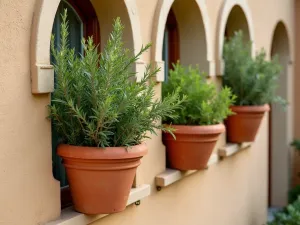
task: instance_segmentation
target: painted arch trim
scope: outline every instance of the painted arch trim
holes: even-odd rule
[[[154,52],[153,57],[155,62],[158,67],[164,68],[164,63],[162,60],[162,54],[163,44],[164,32],[167,19],[170,10],[175,0],[158,0],[155,16],[155,20],[153,30],[153,36],[152,40],[154,40]],[[214,74],[213,49],[213,45],[211,36],[210,21],[206,4],[204,0],[195,0],[199,8],[203,23],[206,41],[206,46],[207,50],[206,55],[208,63],[209,61],[210,68],[209,75]],[[164,71],[161,71],[157,76],[156,80],[160,82],[164,81]]]
[[[31,63],[31,78],[32,94],[42,94],[49,93],[53,92],[54,88],[54,71],[53,67],[50,63],[50,44],[51,34],[53,23],[56,13],[58,7],[61,0],[37,0],[36,2],[33,20],[31,38],[31,57],[30,55]],[[138,12],[135,0],[124,0],[130,20],[133,40],[134,50],[135,55],[139,51],[142,45],[142,39],[140,29],[140,24]],[[136,72],[143,74],[144,64],[141,59],[135,66]]]

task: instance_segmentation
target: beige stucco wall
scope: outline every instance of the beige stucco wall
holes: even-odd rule
[[[32,52],[30,47],[33,16],[37,12],[35,4],[41,0],[2,0],[0,4],[0,66],[1,70],[0,91],[0,128],[0,181],[0,224],[11,225],[33,225],[42,223],[56,218],[60,214],[59,195],[59,184],[52,178],[51,165],[51,130],[50,123],[46,119],[47,111],[46,106],[49,102],[49,94],[39,95],[31,95],[30,71],[30,56]],[[149,151],[138,171],[138,182],[152,184],[152,195],[144,200],[140,206],[129,206],[124,212],[106,217],[93,224],[100,224],[149,225],[157,224],[174,225],[201,225],[261,225],[266,221],[268,186],[268,119],[266,115],[259,132],[256,141],[251,148],[213,166],[209,170],[198,172],[159,192],[155,190],[154,177],[165,170],[165,153],[160,136],[154,137],[148,141]],[[209,41],[213,58],[207,56],[206,60],[215,62],[209,65],[211,69],[216,62],[216,68],[220,67],[220,59],[218,53],[220,18],[228,18],[221,15],[223,7],[234,2],[247,6],[251,14],[255,48],[265,47],[267,52],[270,52],[273,31],[278,21],[283,19],[289,33],[292,61],[294,53],[293,19],[294,9],[293,0],[234,0],[197,0],[198,5],[205,5],[209,19],[204,21],[211,31]],[[137,10],[131,9],[129,18],[123,14],[127,10],[123,9],[112,10],[113,14],[101,14],[100,18],[109,18],[113,15],[122,14],[126,25],[141,25],[137,28],[125,34],[129,46],[136,46],[139,41],[144,43],[155,42],[155,36],[153,32],[157,22],[157,16],[156,8],[158,0],[147,1],[143,0],[136,0]],[[101,9],[96,9],[97,13],[105,13],[111,7],[122,7],[133,4],[134,0],[126,0],[126,4],[115,1],[110,1]],[[142,57],[145,62],[156,61],[155,52],[150,51]],[[199,63],[204,60],[202,52],[197,56],[198,51],[191,51],[195,56],[190,55],[185,60],[199,59]],[[101,21],[101,25],[105,26],[104,30],[109,30],[109,22]],[[157,96],[160,96],[160,84],[157,84]],[[223,135],[218,144],[224,144],[225,136]],[[133,18],[138,18],[138,23],[134,22],[128,22]],[[215,82],[220,83],[221,78],[212,78]],[[43,47],[37,45],[36,49],[46,51]],[[94,1],[95,7],[100,7],[100,3]],[[51,15],[45,20],[54,20]],[[132,36],[139,34],[141,39]],[[185,0],[176,0],[183,4]],[[51,4],[50,0],[46,0],[47,4]],[[185,18],[181,14],[183,23]]]

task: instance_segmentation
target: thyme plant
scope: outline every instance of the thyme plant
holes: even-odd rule
[[[274,57],[271,61],[266,61],[266,54],[264,50],[260,50],[254,58],[251,57],[251,42],[245,42],[242,31],[239,31],[231,38],[224,43],[223,56],[225,63],[225,69],[223,79],[224,84],[232,89],[232,91],[237,97],[235,104],[238,105],[264,105],[262,104],[277,102],[285,105],[285,100],[276,95],[276,91],[281,70],[281,66],[278,62],[278,57]]]
[[[131,56],[130,51],[124,48],[122,40],[123,26],[119,18],[114,21],[113,30],[102,53],[98,53],[97,47],[93,42],[92,36],[82,42],[84,53],[80,56],[76,55],[74,49],[69,48],[68,37],[68,31],[67,10],[62,16],[60,47],[55,48],[54,43],[54,36],[52,36],[51,49],[53,55],[55,59],[54,69],[57,77],[56,84],[56,88],[53,94],[52,103],[49,107],[49,114],[59,135],[66,144],[81,146],[108,147],[119,146],[129,146],[140,144],[144,138],[148,138],[147,133],[156,133],[156,129],[161,129],[168,132],[173,132],[170,128],[162,126],[159,121],[164,117],[176,118],[175,112],[180,108],[181,99],[177,89],[165,97],[163,101],[157,100],[153,100],[155,94],[154,89],[155,84],[149,79],[156,74],[159,69],[151,70],[149,65],[145,71],[144,76],[139,83],[133,81],[136,75],[131,69],[133,65],[145,51],[149,49],[150,45],[143,47],[137,55]]]
[[[200,69],[191,67],[186,68],[177,63],[172,71],[170,69],[168,82],[163,84],[163,98],[167,99],[170,94],[180,87],[180,96],[186,96],[186,101],[182,102],[182,107],[175,110],[178,117],[169,118],[164,122],[180,125],[211,125],[220,123],[228,116],[232,114],[229,106],[233,104],[235,100],[235,96],[231,92],[230,88],[224,87],[219,93],[217,90],[215,85],[207,82],[205,75],[198,70]]]

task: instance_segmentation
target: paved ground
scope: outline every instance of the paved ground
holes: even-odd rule
[[[274,219],[273,214],[282,209],[280,208],[278,208],[272,207],[268,209],[268,222],[270,222]]]

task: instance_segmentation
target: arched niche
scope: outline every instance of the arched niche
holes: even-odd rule
[[[52,65],[50,63],[50,40],[52,28],[55,16],[60,0],[37,0],[36,3],[32,29],[31,42],[31,72],[32,94],[43,94],[52,92],[54,87],[54,74]],[[142,42],[140,30],[140,23],[135,0],[112,0],[108,1],[104,0],[91,0],[98,17],[101,29],[101,43],[105,43],[112,28],[113,18],[120,17],[125,27],[124,36],[125,46],[134,50],[135,55],[139,51],[142,45]],[[135,69],[138,74],[143,74],[144,64],[142,60],[141,60],[135,64]],[[137,77],[138,81],[141,78]]]
[[[220,12],[218,23],[219,28],[217,34],[217,40],[216,57],[218,61],[216,67],[216,71],[217,75],[223,75],[224,64],[222,56],[224,42],[226,38],[232,36],[237,31],[242,30],[247,41],[252,41],[252,55],[254,56],[255,52],[254,39],[254,30],[252,17],[249,6],[245,0],[229,0],[225,1]]]
[[[271,206],[275,206],[284,207],[288,202],[288,192],[290,185],[290,144],[292,137],[291,133],[292,131],[291,121],[288,121],[292,118],[290,106],[287,107],[287,110],[283,110],[281,106],[277,104],[272,104],[271,108],[272,108],[270,115],[270,140],[269,144],[270,152],[270,202]],[[276,24],[273,32],[270,55],[272,59],[276,55],[278,56],[278,60],[282,67],[282,71],[279,78],[278,85],[277,94],[290,102],[291,102],[290,96],[292,95],[292,77],[290,59],[290,44],[287,30],[285,24],[281,21]]]
[[[164,81],[164,62],[162,57],[164,36],[167,20],[170,12],[173,12],[178,25],[179,37],[179,50],[180,54],[179,58],[182,64],[187,65],[192,64],[196,64],[209,75],[214,75],[214,65],[212,53],[213,53],[213,46],[211,42],[211,37],[210,24],[206,4],[204,0],[159,0],[157,5],[153,30],[153,53],[152,57],[154,62],[163,69],[157,75],[156,80],[160,82]]]

